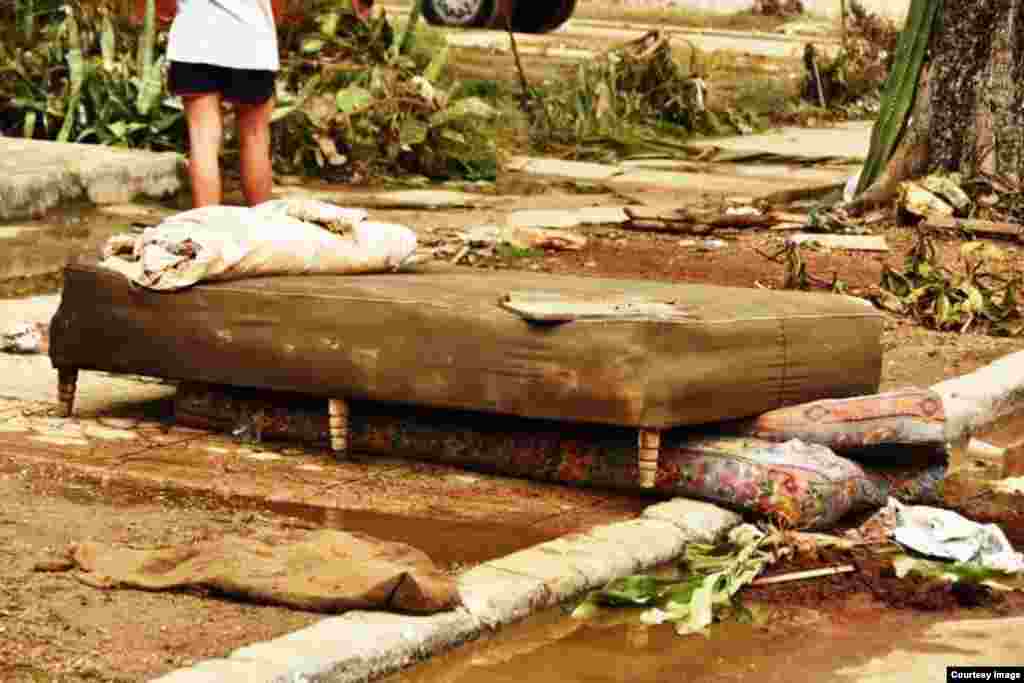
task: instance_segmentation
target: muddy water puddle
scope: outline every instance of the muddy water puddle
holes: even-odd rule
[[[237,497],[227,500],[203,493],[176,491],[172,489],[152,490],[121,481],[111,480],[101,484],[87,479],[63,479],[46,482],[44,492],[77,504],[101,504],[126,510],[130,514],[132,508],[156,504],[169,509],[198,509],[219,517],[236,519],[269,521],[284,527],[306,529],[330,528],[371,536],[378,539],[409,544],[425,552],[437,564],[450,570],[460,570],[556,538],[559,534],[537,527],[498,522],[439,519],[383,513],[365,510],[347,510],[294,503],[270,502],[265,499]]]
[[[762,683],[856,680],[841,673],[898,649],[914,652],[934,651],[934,645],[925,645],[920,638],[925,629],[939,621],[938,617],[904,613],[863,612],[856,618],[829,617],[813,610],[783,610],[771,616],[772,623],[762,626],[727,623],[714,626],[708,636],[677,636],[671,626],[647,626],[639,624],[635,613],[604,622],[575,620],[557,609],[508,628],[491,638],[475,642],[383,680],[387,683],[636,683],[751,681]]]
[[[447,566],[469,566],[504,556],[542,542],[553,540],[556,536],[535,528],[502,524],[437,520],[354,510],[340,510],[293,504],[271,504],[266,507],[274,513],[302,520],[316,526],[362,533],[381,539],[406,543],[426,552],[434,561]]]

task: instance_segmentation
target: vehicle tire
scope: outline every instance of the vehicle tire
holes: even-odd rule
[[[479,27],[489,20],[493,13],[495,0],[424,0],[422,11],[423,15],[427,22],[435,25],[461,27]]]
[[[515,31],[525,33],[545,33],[556,29],[568,20],[574,12],[576,5],[576,0],[557,0],[550,4],[528,0],[517,0],[512,16],[512,26]]]

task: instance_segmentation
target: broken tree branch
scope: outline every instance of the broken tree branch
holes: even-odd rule
[[[948,216],[930,216],[923,222],[923,227],[936,230],[954,230],[991,237],[1020,241],[1024,235],[1024,225],[1018,223],[989,221],[976,219],[960,219]]]
[[[769,227],[785,224],[798,224],[802,227],[808,225],[809,219],[808,215],[782,212],[748,213],[708,212],[693,212],[683,207],[672,209],[661,209],[645,207],[625,207],[624,211],[629,219],[621,228],[628,230],[663,232],[703,235],[716,229],[733,228],[750,228]]]

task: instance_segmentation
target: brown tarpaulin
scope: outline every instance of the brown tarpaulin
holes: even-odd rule
[[[352,609],[374,608],[416,613],[432,613],[454,608],[460,604],[455,579],[439,571],[423,552],[401,543],[385,542],[366,536],[334,530],[320,530],[301,541],[279,545],[233,536],[217,540],[152,550],[138,550],[84,542],[70,548],[70,559],[81,570],[80,581],[100,588],[133,588],[155,591],[192,588],[207,589],[251,601],[283,605],[299,609],[331,613]]]

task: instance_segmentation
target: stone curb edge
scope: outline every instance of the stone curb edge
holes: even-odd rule
[[[459,577],[459,587],[464,606],[450,612],[423,617],[354,610],[338,617],[329,617],[311,626],[275,639],[240,648],[225,658],[204,661],[154,679],[153,683],[359,683],[390,674],[442,651],[447,650],[605,585],[609,581],[662,564],[678,557],[689,542],[711,543],[741,521],[737,514],[703,502],[680,498],[648,507],[639,517],[556,539],[478,566]]]

